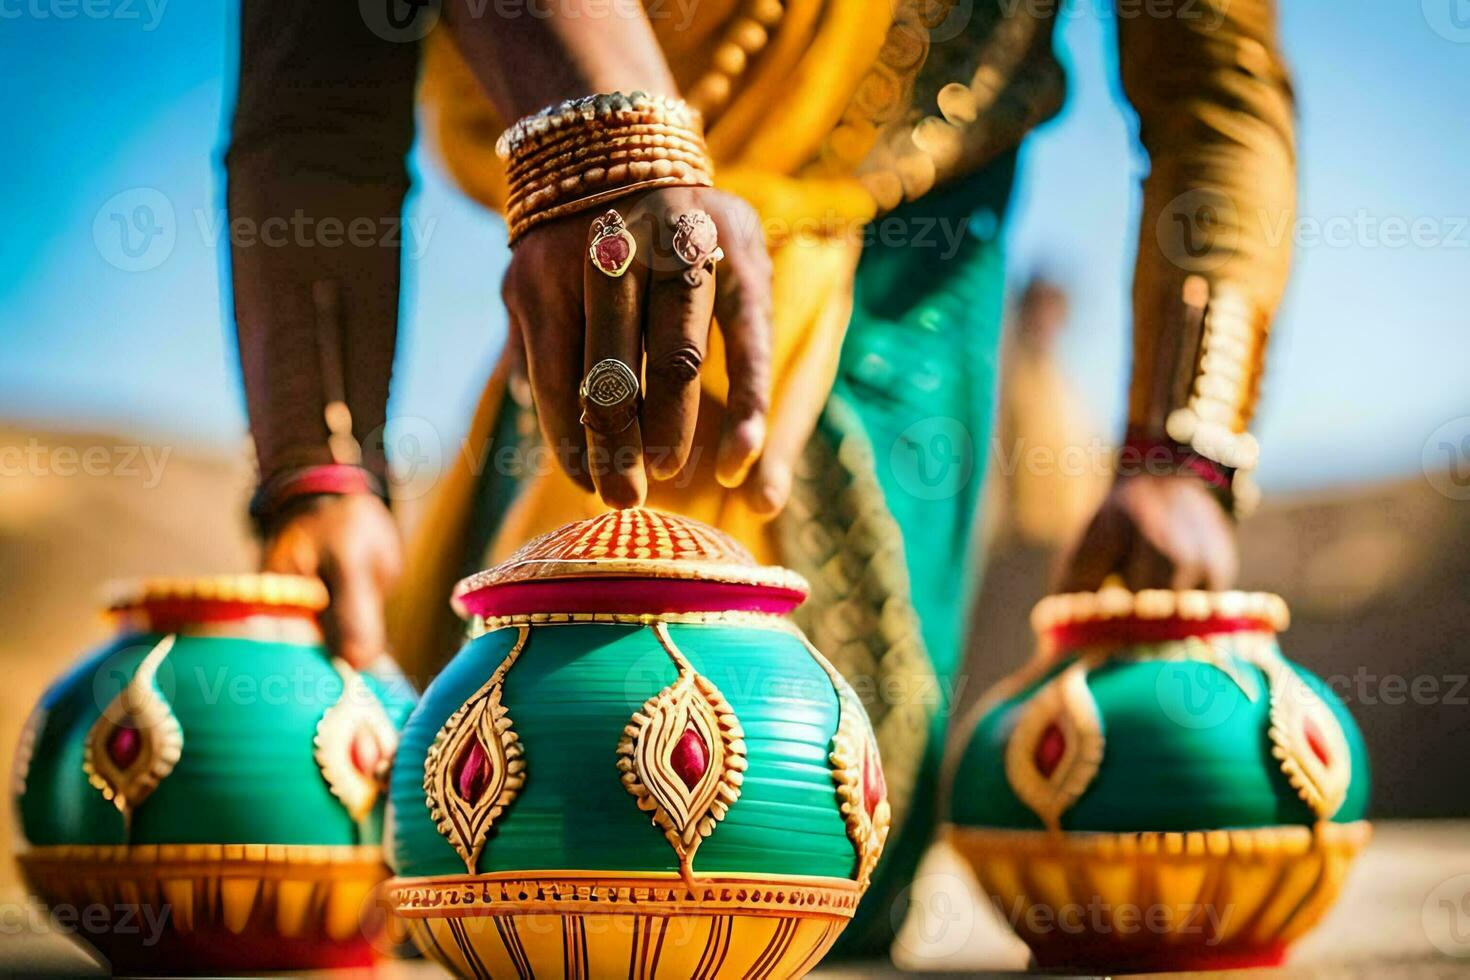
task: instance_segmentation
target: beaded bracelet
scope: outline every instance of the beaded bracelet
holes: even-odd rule
[[[505,162],[509,190],[505,211],[511,245],[516,243],[528,230],[553,219],[584,211],[642,190],[673,186],[712,187],[712,164],[702,134],[700,114],[681,100],[638,92],[596,95],[559,103],[513,123],[500,137],[496,150]]]
[[[635,91],[627,94],[618,92],[581,97],[554,104],[521,119],[506,129],[497,140],[496,152],[504,160],[512,160],[524,153],[529,145],[541,143],[562,130],[583,127],[595,121],[627,125],[638,121],[661,124],[697,133],[702,129],[700,114],[681,99]]]

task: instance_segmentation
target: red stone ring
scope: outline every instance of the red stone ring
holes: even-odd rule
[[[636,243],[632,235],[627,231],[624,220],[618,211],[612,208],[592,222],[589,258],[596,269],[611,277],[621,277],[628,269],[636,252]]]

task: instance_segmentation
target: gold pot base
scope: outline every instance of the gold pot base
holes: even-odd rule
[[[1141,969],[1200,969],[1215,965],[1253,965],[1279,961],[1287,946],[1317,924],[1337,897],[1349,866],[1371,837],[1371,826],[1365,822],[1180,833],[1063,833],[948,827],[948,839],[971,867],[998,913],[1032,950],[1039,964],[1048,967],[1099,967]]]
[[[388,886],[389,905],[420,950],[456,975],[469,978],[531,975],[582,978],[607,976],[758,977],[779,980],[803,976],[821,960],[851,918],[861,893],[856,882],[843,879],[785,878],[777,876],[697,875],[692,884],[673,873],[553,872],[396,879]]]
[[[374,941],[382,929],[381,914],[364,921],[375,889],[388,874],[378,846],[246,845],[181,844],[177,845],[68,845],[32,848],[17,859],[30,889],[52,909],[69,908],[82,925],[74,935],[95,947],[117,970],[136,965],[150,972],[186,972],[203,969],[258,970],[367,965],[374,959]]]

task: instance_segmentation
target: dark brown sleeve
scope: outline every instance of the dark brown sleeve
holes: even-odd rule
[[[418,44],[384,39],[363,23],[358,3],[341,0],[241,0],[238,92],[226,155],[234,308],[248,409],[262,480],[292,467],[332,461],[323,413],[326,402],[340,393],[351,410],[353,434],[363,444],[363,464],[383,477],[382,438],[396,335],[400,273],[401,208],[409,185],[406,157],[412,143]],[[335,319],[339,340],[323,345],[323,316]],[[336,313],[321,309],[323,297],[335,299]],[[333,385],[333,362],[340,363],[341,381]]]

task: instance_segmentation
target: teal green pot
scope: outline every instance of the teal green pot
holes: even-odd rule
[[[1226,968],[1279,964],[1293,941],[1318,922],[1338,893],[1348,867],[1367,840],[1368,762],[1360,732],[1344,705],[1322,681],[1283,657],[1275,636],[1288,620],[1284,602],[1265,594],[1152,591],[1111,591],[1049,597],[1034,614],[1043,653],[983,698],[967,744],[950,763],[949,838],[975,871],[983,888],[1043,966],[1109,972]]]
[[[817,963],[850,919],[883,845],[889,814],[876,743],[859,702],[845,682],[784,615],[804,597],[805,583],[786,570],[760,567],[732,539],[695,521],[633,509],[579,522],[533,542],[505,564],[460,583],[455,605],[472,623],[470,640],[429,689],[406,725],[390,787],[388,854],[395,875],[389,898],[423,952],[461,976],[611,976],[799,977]]]
[[[371,962],[371,937],[359,925],[360,911],[385,872],[381,854],[382,788],[415,694],[386,657],[375,671],[359,672],[327,655],[316,619],[328,596],[317,580],[265,575],[146,582],[123,591],[111,607],[118,634],[48,689],[23,730],[15,772],[16,804],[23,841],[20,865],[33,890],[56,912],[98,925],[76,931],[117,968],[168,971],[295,968]]]

